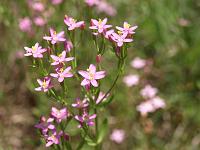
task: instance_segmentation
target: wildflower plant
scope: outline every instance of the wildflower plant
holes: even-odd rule
[[[112,91],[116,84],[121,74],[124,72],[125,62],[130,45],[129,43],[133,41],[134,30],[138,27],[132,27],[126,22],[124,22],[124,27],[115,27],[119,30],[118,32],[110,28],[114,25],[107,25],[108,19],[91,19],[91,23],[89,27],[84,21],[78,21],[66,15],[64,18],[64,23],[65,31],[56,32],[57,29],[49,28],[50,33],[44,34],[43,40],[48,44],[40,46],[38,42],[31,48],[25,47],[25,56],[29,56],[29,57],[33,64],[34,68],[39,70],[40,76],[34,81],[38,82],[39,86],[35,87],[35,91],[40,92],[44,92],[49,98],[54,100],[61,107],[57,108],[56,106],[52,107],[51,111],[48,117],[41,117],[40,122],[34,126],[38,128],[47,147],[51,147],[55,149],[81,149],[86,144],[93,146],[97,149],[101,149],[102,142],[107,130],[108,126],[107,118],[100,118],[103,116],[99,113],[99,109],[103,109],[112,101],[113,97]],[[96,62],[91,62],[86,69],[83,65],[78,63],[78,60],[81,55],[77,55],[77,51],[81,51],[81,37],[78,41],[78,33],[89,33],[92,40],[96,49]],[[116,66],[116,77],[113,78],[113,82],[104,94],[102,91],[103,80],[111,73],[101,64],[105,60],[103,58],[110,49],[115,55],[117,59]],[[76,122],[78,131],[80,138],[79,142],[73,144],[74,135],[70,135],[68,131],[72,122]],[[77,94],[74,98],[69,91],[74,87],[68,83],[68,80],[73,80],[77,86],[75,90]]]

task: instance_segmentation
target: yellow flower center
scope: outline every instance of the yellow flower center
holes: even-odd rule
[[[42,86],[44,88],[48,87],[47,86],[46,81],[44,79]]]
[[[116,32],[120,35],[122,35],[124,33],[121,31]]]
[[[36,46],[32,46],[32,50],[35,51],[36,51],[37,47],[36,49]]]
[[[127,23],[125,23],[124,26],[124,28],[129,29],[131,25]]]
[[[62,67],[60,70],[61,74],[64,70]]]
[[[58,55],[58,57],[62,57],[62,53]]]
[[[99,18],[98,25],[101,25],[102,24],[102,20],[100,19]]]
[[[89,70],[91,69],[87,69],[88,73],[89,71],[89,76],[90,80],[93,80],[94,78],[94,74]]]

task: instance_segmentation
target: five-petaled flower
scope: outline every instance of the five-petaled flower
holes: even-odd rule
[[[36,91],[42,91],[46,92],[51,88],[53,87],[51,83],[51,78],[47,76],[46,78],[45,76],[43,80],[39,79],[37,79],[37,81],[40,86],[40,87],[35,88]]]
[[[111,38],[115,43],[116,41],[116,43],[118,47],[122,47],[124,43],[128,43],[133,41],[133,39],[127,38],[127,34],[126,33],[122,33],[120,30],[119,34],[115,33],[112,33]]]
[[[91,26],[89,28],[93,30],[97,30],[98,31],[92,34],[96,35],[101,34],[106,32],[108,28],[112,27],[112,25],[108,25],[106,24],[107,22],[107,18],[106,18],[102,20],[100,18],[99,21],[95,20],[96,19],[91,19]]]
[[[127,35],[131,35],[135,33],[134,30],[137,29],[137,26],[130,27],[132,26],[126,22],[124,22],[123,27],[116,26],[116,30],[117,29],[122,32],[122,33]]]
[[[68,26],[68,30],[70,31],[73,30],[77,28],[82,28],[80,29],[84,28],[85,24],[84,21],[80,21],[78,22],[74,19],[73,18],[66,15],[65,14],[64,23]]]
[[[152,98],[157,94],[158,90],[158,89],[153,87],[150,85],[146,85],[140,92],[140,93],[144,98],[149,99],[147,98]]]
[[[26,49],[26,54],[25,52],[24,56],[31,56],[31,55],[35,58],[43,58],[43,54],[41,54],[47,51],[47,50],[43,48],[38,44],[40,43],[36,43],[35,45],[30,48],[28,47],[24,47],[25,51]]]
[[[52,124],[54,120],[53,118],[49,118],[47,119],[43,116],[42,116],[39,123],[34,126],[39,129],[40,129],[43,136],[46,137],[49,130],[54,130],[55,128],[56,127]]]
[[[83,123],[87,123],[85,124],[89,126],[94,126],[95,122],[94,124],[93,118],[94,120],[96,118],[96,114],[89,115],[87,111],[84,110],[82,116],[78,115],[75,116],[75,119],[79,121],[80,125],[78,126],[79,128],[83,126]]]
[[[63,134],[63,131],[60,131],[58,134],[55,129],[52,133],[52,135],[51,135],[46,138],[46,147],[48,147],[54,144],[56,144],[56,145],[60,143],[60,139]]]
[[[66,51],[63,51],[59,56],[51,55],[51,59],[52,58],[54,62],[50,64],[53,65],[58,65],[63,63],[66,62],[70,61],[74,59],[74,57],[70,57],[66,58]]]
[[[64,31],[62,31],[58,33],[54,30],[51,28],[50,29],[50,36],[45,36],[42,38],[48,41],[51,41],[51,45],[52,43],[53,45],[60,41],[61,42],[65,41],[66,39],[64,37]]]
[[[56,73],[51,73],[50,75],[55,78],[59,78],[58,79],[59,82],[63,82],[64,78],[68,78],[73,76],[73,74],[69,71],[71,70],[71,66],[67,67],[65,70],[61,67],[60,69],[60,67],[56,68]]]
[[[77,98],[75,103],[72,104],[72,107],[79,108],[84,108],[88,106],[89,104],[87,100],[88,99],[81,100],[78,98]]]
[[[96,68],[96,66],[92,64],[91,64],[87,70],[88,71],[84,71],[82,70],[78,71],[79,74],[85,78],[81,83],[82,86],[90,85],[91,83],[94,87],[98,87],[98,82],[96,81],[105,77],[105,71],[98,71],[97,73]]]
[[[52,107],[51,111],[51,115],[57,122],[58,123],[59,123],[63,120],[67,118],[68,113],[66,108],[63,108],[59,110],[57,108],[53,107]]]

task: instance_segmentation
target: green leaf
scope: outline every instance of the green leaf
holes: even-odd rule
[[[91,146],[96,146],[97,144],[97,143],[87,136],[86,135],[85,139],[88,145]]]

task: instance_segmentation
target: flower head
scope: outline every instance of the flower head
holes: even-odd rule
[[[51,123],[55,120],[53,118],[49,118],[47,119],[43,116],[42,116],[39,123],[35,125],[35,127],[41,130],[42,135],[46,137],[49,130],[54,130],[55,128],[55,126]]]
[[[56,144],[56,145],[60,143],[60,139],[63,134],[63,131],[60,131],[58,134],[55,129],[52,134],[46,138],[46,147],[48,147],[54,144]]]
[[[57,5],[63,2],[63,0],[51,0],[51,1],[53,5]]]
[[[39,2],[34,2],[32,3],[31,1],[30,6],[31,6],[33,10],[40,12],[44,11],[45,7],[44,7],[43,3]]]
[[[73,47],[73,45],[71,41],[67,40],[64,42],[64,49],[66,52],[70,52]]]
[[[66,51],[63,51],[59,56],[51,55],[51,59],[52,58],[54,62],[50,64],[53,65],[58,65],[63,63],[66,62],[70,61],[74,59],[74,57],[70,57],[66,58]]]
[[[128,75],[123,78],[123,82],[129,87],[136,85],[139,83],[139,76],[137,75]]]
[[[66,15],[65,14],[64,23],[68,26],[68,30],[70,31],[73,30],[77,28],[84,28],[85,24],[84,21],[80,21],[78,22],[74,19],[73,18]]]
[[[97,11],[99,12],[103,12],[108,15],[111,16],[115,16],[117,12],[116,13],[116,9],[113,7],[114,6],[110,4],[106,1],[99,1],[99,3],[97,5]]]
[[[146,60],[139,58],[141,57],[137,57],[131,62],[131,66],[136,69],[140,69],[144,67],[146,64]]]
[[[74,75],[70,72],[71,68],[70,66],[65,69],[65,70],[61,67],[56,68],[56,73],[51,73],[50,75],[55,78],[59,78],[58,79],[59,82],[63,82],[64,78],[68,78],[73,76]]]
[[[99,5],[97,4],[101,1],[99,0],[85,0],[85,2],[88,6],[93,7],[91,6]]]
[[[40,26],[44,26],[46,23],[45,19],[41,17],[35,17],[34,20],[35,25]]]
[[[47,51],[47,50],[42,48],[39,44],[40,43],[36,43],[35,45],[30,48],[28,47],[24,47],[25,51],[26,49],[26,54],[25,52],[24,56],[31,56],[31,55],[35,58],[43,58],[43,54],[41,54]]]
[[[94,126],[94,121],[92,120],[96,118],[96,114],[89,115],[87,111],[83,111],[83,112],[82,116],[76,115],[75,117],[76,121],[77,119],[80,123],[79,127],[78,125],[79,128],[82,127],[83,123],[87,123],[85,124],[89,126]]]
[[[138,105],[136,109],[140,112],[142,116],[145,116],[149,113],[156,111],[156,110],[161,108],[165,108],[166,104],[165,104],[164,100],[157,96],[155,97],[154,97],[146,101],[141,103],[141,104]]]
[[[116,28],[124,34],[131,35],[135,33],[134,30],[137,29],[137,26],[133,26],[133,27],[129,24],[126,22],[124,22],[123,27],[121,27],[117,26]]]
[[[87,100],[87,99],[82,100],[82,101],[78,98],[77,98],[75,103],[72,104],[72,107],[79,108],[84,108],[88,106],[89,104]]]
[[[120,129],[117,129],[113,130],[113,131],[111,135],[110,134],[110,139],[115,142],[119,144],[122,143],[125,137],[125,133],[124,130]]]
[[[63,120],[67,118],[68,113],[66,108],[64,108],[60,110],[56,109],[58,108],[52,107],[51,111],[51,115],[57,122],[58,123],[59,123]]]
[[[115,43],[116,41],[116,43],[118,47],[122,47],[124,43],[129,43],[133,41],[133,39],[127,38],[127,34],[126,33],[122,33],[120,30],[119,34],[115,33],[112,33],[111,38]]]
[[[62,42],[66,40],[64,37],[64,31],[62,31],[58,33],[51,28],[50,29],[50,36],[45,36],[42,38],[48,41],[51,41],[51,45],[52,43],[53,45],[57,43],[58,42]]]
[[[27,17],[20,19],[19,22],[19,27],[21,31],[26,32],[31,32],[32,28],[32,24],[31,20]]]
[[[136,107],[137,111],[139,111],[140,112],[142,116],[146,116],[148,113],[156,111],[155,110],[155,109],[150,100],[143,102]]]
[[[91,83],[94,87],[98,87],[98,82],[96,81],[105,77],[105,71],[98,71],[97,73],[96,68],[96,66],[92,64],[91,64],[87,70],[88,71],[84,71],[82,70],[78,71],[79,74],[84,77],[84,79],[81,83],[82,86],[90,85]]]
[[[153,87],[150,85],[146,85],[140,92],[141,95],[145,98],[152,98],[157,94],[158,90],[158,89]]]
[[[46,92],[51,88],[53,87],[51,83],[51,78],[47,76],[46,78],[45,76],[43,80],[39,79],[37,79],[38,84],[39,82],[40,87],[35,88],[36,91],[42,91]]]
[[[89,28],[93,30],[97,30],[97,32],[93,33],[95,35],[102,34],[106,32],[108,28],[112,27],[112,25],[108,25],[106,24],[107,22],[107,18],[103,19],[104,20],[98,19],[100,20],[91,19],[91,26]]]
[[[165,101],[161,98],[157,96],[153,98],[152,97],[151,102],[155,109],[164,108],[166,107]]]

